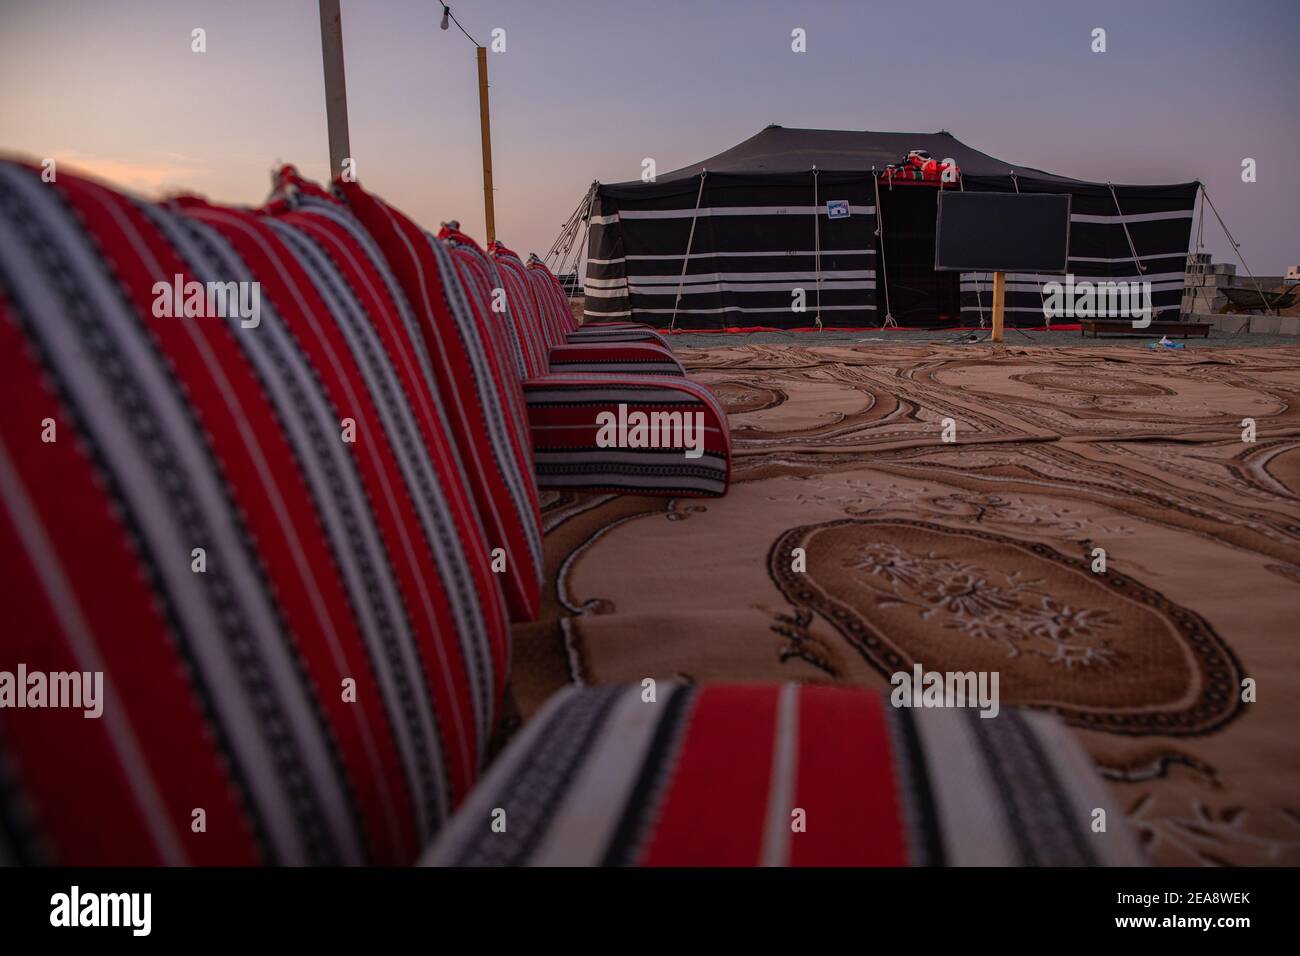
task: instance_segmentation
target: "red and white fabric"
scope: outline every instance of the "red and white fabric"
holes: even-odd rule
[[[641,685],[565,689],[552,698],[502,754],[422,862],[427,865],[670,866],[1137,865],[1143,858],[1096,771],[1063,724],[1046,715],[1004,708],[990,720],[972,710],[896,709],[876,693],[822,686],[689,684],[660,683],[652,701]],[[1106,829],[1093,831],[1098,809],[1106,811]]]
[[[296,217],[342,224],[375,244],[413,308],[412,327],[417,329],[418,357],[430,367],[430,377],[447,414],[450,433],[464,460],[471,490],[492,551],[505,561],[499,576],[514,620],[535,619],[539,608],[543,561],[537,488],[532,475],[532,447],[522,390],[516,373],[504,363],[501,342],[484,343],[490,331],[480,326],[471,308],[468,295],[452,266],[449,250],[390,205],[367,193],[356,183],[340,182],[337,187],[349,205],[345,209],[335,201],[301,192]]]
[[[640,341],[658,343],[668,348],[667,340],[656,330],[646,324],[622,320],[606,320],[579,324],[569,308],[567,296],[558,280],[535,255],[529,258],[528,269],[540,273],[551,288],[551,294],[560,305],[564,312],[563,326],[568,342],[604,341],[611,342],[631,342]]]
[[[535,470],[540,487],[683,496],[714,496],[726,493],[730,471],[730,435],[725,412],[708,388],[688,380],[662,376],[556,373],[523,383],[534,441]],[[604,413],[615,416],[645,415],[652,422],[667,422],[671,427],[690,418],[693,439],[702,442],[700,457],[688,457],[683,447],[602,447],[600,417]]]
[[[507,249],[499,256],[486,256],[473,240],[449,226],[440,233],[453,247],[451,256],[465,287],[477,292],[469,298],[482,329],[503,325],[515,331],[534,451],[535,473],[540,487],[691,496],[724,494],[729,480],[730,438],[725,411],[708,389],[681,376],[579,370],[562,372],[548,365],[542,336],[528,333],[538,326],[527,312],[494,311],[491,306],[494,290],[503,289],[506,302],[529,302],[527,271]],[[682,448],[633,448],[601,447],[598,417],[605,412],[618,414],[620,408],[649,415],[701,416],[703,447],[699,458],[687,458]],[[599,355],[600,346],[582,346],[583,351]]]
[[[0,710],[0,844],[16,861],[73,864],[399,864],[413,861],[473,786],[484,760],[509,665],[509,623],[484,533],[402,294],[368,244],[327,217],[230,209],[195,200],[146,204],[61,170],[57,182],[43,183],[40,169],[0,161],[0,581],[0,657],[6,670],[103,673],[103,716],[56,708]],[[170,315],[163,290],[189,282],[234,283],[261,304],[256,318],[205,307]]]
[[[670,348],[656,336],[642,336],[626,330],[610,330],[600,335],[577,337],[570,334],[574,326],[574,319],[557,281],[541,263],[526,268],[517,255],[498,242],[493,244],[490,257],[505,293],[508,314],[522,336],[534,339],[532,347],[535,352],[546,357],[546,369],[553,372],[605,371],[618,374],[660,374],[685,377],[684,369]]]

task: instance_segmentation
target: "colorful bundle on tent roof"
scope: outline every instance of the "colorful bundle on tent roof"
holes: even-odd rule
[[[947,177],[947,181],[955,181],[961,174],[955,162],[951,160],[941,161],[935,160],[927,150],[915,149],[909,151],[906,157],[898,163],[887,166],[881,175],[884,179],[894,181],[923,181],[932,182],[943,181],[947,172],[951,169],[951,175]]]

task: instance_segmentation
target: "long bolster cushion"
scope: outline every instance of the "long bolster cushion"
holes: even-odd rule
[[[654,342],[669,348],[668,343],[661,334],[650,328],[629,327],[609,328],[596,328],[582,326],[566,333],[566,340],[572,344],[588,342]]]
[[[670,348],[662,341],[634,336],[626,341],[638,347],[622,353],[617,349],[626,342],[602,339],[569,344],[565,336],[573,321],[555,278],[541,264],[525,267],[514,254],[498,243],[491,258],[458,229],[445,226],[438,236],[456,244],[457,270],[466,279],[466,291],[478,298],[478,309],[486,314],[491,311],[490,301],[497,289],[505,293],[508,315],[504,322],[519,344],[523,369],[528,377],[563,371],[604,372],[615,374],[669,374],[685,377],[685,371]]]
[[[685,377],[685,369],[673,354],[655,344],[644,342],[610,343],[594,342],[588,343],[553,346],[549,353],[549,362],[552,372],[602,372],[667,375]]]
[[[571,371],[648,372],[686,377],[685,369],[665,341],[646,326],[626,323],[615,328],[605,328],[584,334],[577,326],[560,283],[541,261],[534,256],[526,268],[521,269],[517,259],[499,245],[495,258],[509,271],[527,276],[538,320],[537,327],[543,330],[549,346],[551,371]],[[604,362],[592,350],[586,358],[581,357],[581,349],[604,350]],[[661,353],[657,361],[651,356],[653,352]],[[619,348],[627,348],[626,355],[619,352]]]
[[[638,337],[622,341],[657,341],[667,349],[667,340],[656,330],[647,324],[622,320],[608,320],[578,324],[569,306],[569,299],[558,280],[537,257],[532,257],[527,267],[530,276],[538,280],[539,292],[542,287],[546,289],[545,303],[555,314],[561,328],[571,341],[583,341],[615,334],[634,334]]]
[[[504,571],[499,575],[513,619],[525,621],[537,616],[543,564],[537,493],[529,474],[532,464],[518,380],[513,369],[505,369],[497,356],[502,344],[491,339],[469,298],[477,291],[463,285],[448,248],[418,227],[408,217],[355,183],[340,182],[338,187],[348,202],[351,212],[305,198],[301,201],[307,214],[359,220],[377,243],[412,307],[421,357],[432,368],[431,380],[445,410],[451,435],[467,466],[470,489],[493,551],[505,554]]]
[[[896,709],[877,693],[821,686],[668,683],[651,692],[643,685],[564,689],[547,703],[496,761],[475,792],[422,859],[423,865],[667,865],[671,866],[1138,865],[1143,858],[1090,761],[1062,725],[1045,715],[1005,708],[988,720],[967,709]]]
[[[631,493],[697,496],[725,494],[729,478],[730,442],[725,412],[709,390],[687,380],[660,375],[552,374],[524,382],[538,483],[543,488],[576,488]],[[700,453],[688,455],[681,443],[695,446]]]
[[[147,204],[60,170],[57,183],[43,183],[39,169],[0,161],[0,619],[0,660],[33,673],[102,675],[95,720],[72,708],[0,709],[0,855],[19,862],[73,865],[412,863],[476,780],[496,721],[509,660],[508,618],[456,451],[432,392],[427,403],[393,293],[345,236],[300,222],[194,201]]]

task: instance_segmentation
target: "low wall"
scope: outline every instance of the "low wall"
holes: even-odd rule
[[[1247,333],[1300,336],[1300,316],[1290,316],[1256,315],[1242,314],[1216,315],[1193,313],[1188,316],[1188,321],[1210,324],[1212,328],[1229,333]]]

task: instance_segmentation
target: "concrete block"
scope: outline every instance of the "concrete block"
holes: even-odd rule
[[[1213,315],[1207,316],[1193,315],[1193,321],[1210,321],[1214,328],[1227,333],[1236,334],[1249,330],[1249,317],[1236,315]]]
[[[1279,318],[1280,328],[1280,334],[1291,336],[1300,336],[1300,316],[1283,316]]]
[[[1250,320],[1249,331],[1253,334],[1280,334],[1281,330],[1281,318],[1274,316],[1250,316]]]

